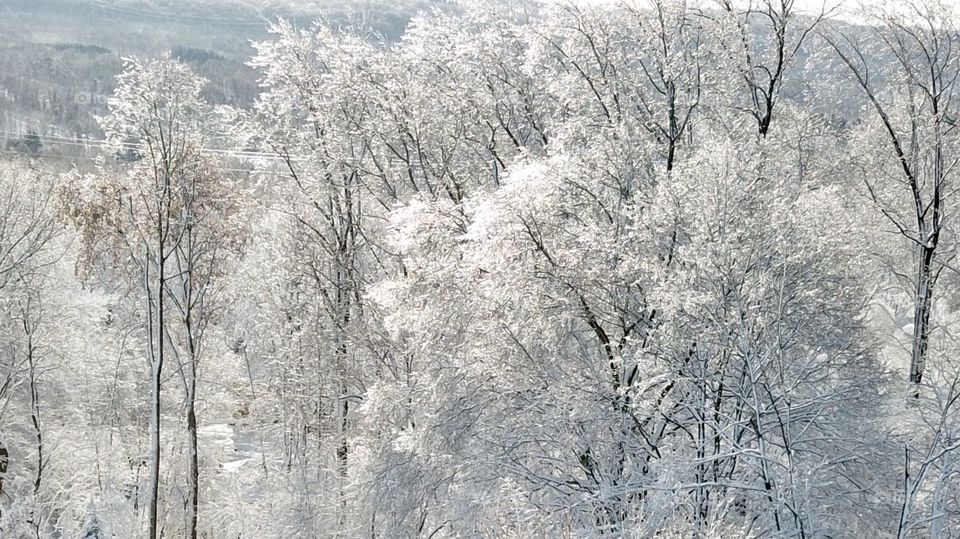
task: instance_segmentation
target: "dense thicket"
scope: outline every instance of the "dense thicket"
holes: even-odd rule
[[[914,537],[951,538],[960,530],[960,376],[954,228],[958,150],[955,102],[960,96],[960,41],[950,3],[931,0],[860,14],[861,27],[837,23],[828,12],[799,14],[791,1],[694,3],[660,0],[580,8],[556,4],[536,11],[422,15],[395,45],[318,24],[306,29],[279,21],[251,60],[262,89],[252,108],[213,107],[205,97],[205,80],[174,57],[128,60],[100,124],[111,149],[92,167],[56,175],[44,161],[4,163],[0,177],[0,533],[5,537]]]

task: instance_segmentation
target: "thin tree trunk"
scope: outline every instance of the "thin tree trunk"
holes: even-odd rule
[[[148,521],[149,519],[149,539],[158,539],[158,516],[159,482],[161,451],[160,445],[161,393],[161,378],[164,359],[164,310],[163,291],[165,283],[164,266],[164,233],[162,219],[158,219],[158,230],[157,269],[158,273],[156,299],[157,303],[156,332],[156,341],[152,340],[154,331],[152,312],[148,312],[148,324],[152,325],[148,329],[149,346],[151,350],[156,346],[157,355],[151,358],[151,416],[150,420],[151,440],[151,452]],[[145,266],[145,284],[148,300],[148,311],[152,311],[149,282],[149,260]]]
[[[189,535],[191,539],[197,539],[199,495],[198,441],[197,436],[197,422],[195,408],[196,377],[192,376],[190,394],[187,405],[187,426],[189,442],[189,465],[190,501],[188,512]]]
[[[28,360],[30,373],[31,415],[32,424],[34,428],[37,447],[37,470],[34,485],[34,496],[38,493],[41,486],[44,463],[43,458],[43,440],[40,416],[39,395],[37,386],[36,359],[34,352],[34,347],[32,335],[28,337]]]
[[[151,442],[150,476],[148,513],[149,525],[149,538],[157,539],[157,526],[159,483],[160,447],[160,413],[161,409],[160,394],[161,363],[154,363],[151,367],[151,416],[150,420]]]
[[[40,415],[39,395],[37,385],[37,377],[35,349],[30,323],[28,319],[30,313],[26,312],[23,326],[28,333],[27,353],[28,357],[31,404],[31,419],[36,439],[37,459],[37,469],[34,484],[33,492],[35,499],[38,495],[41,487],[44,467],[43,439]],[[43,518],[40,508],[35,508],[31,520],[36,538],[40,539],[40,530]]]
[[[197,364],[198,354],[196,336],[191,313],[193,299],[190,290],[192,283],[192,268],[187,271],[187,283],[186,306],[187,314],[185,322],[187,327],[189,354],[189,366],[188,370],[189,376],[187,392],[187,427],[189,447],[189,476],[190,498],[188,506],[188,516],[189,538],[197,539],[199,499],[199,476],[197,422],[196,411]]]
[[[932,272],[932,260],[935,248],[923,247],[918,267],[918,276],[915,300],[913,338],[909,379],[910,383],[919,385],[922,380],[928,343],[930,313],[932,306],[932,297],[934,286],[934,278]],[[916,397],[919,393],[919,389],[916,389]]]

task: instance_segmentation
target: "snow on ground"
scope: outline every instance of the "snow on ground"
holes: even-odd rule
[[[225,423],[217,423],[202,426],[198,428],[198,442],[202,451],[213,456],[220,464],[223,471],[233,473],[240,471],[246,463],[254,460],[258,453],[252,451],[253,446],[242,431],[238,427]]]

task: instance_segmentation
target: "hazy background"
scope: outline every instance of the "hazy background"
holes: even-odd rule
[[[206,89],[207,98],[214,103],[247,106],[257,96],[256,77],[246,63],[253,52],[249,42],[268,38],[268,24],[282,17],[304,27],[320,17],[337,25],[368,28],[375,39],[397,40],[414,14],[434,9],[457,10],[457,4],[436,0],[368,0],[297,2],[222,0],[217,2],[112,0],[0,0],[0,151],[7,153],[45,149],[46,156],[62,155],[75,157],[83,153],[82,141],[102,137],[94,117],[105,110],[105,98],[112,90],[113,78],[121,70],[122,58],[133,55],[154,56],[168,53],[188,63],[210,81]],[[23,146],[28,137],[35,142]]]

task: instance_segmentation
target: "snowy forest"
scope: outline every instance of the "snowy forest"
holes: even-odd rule
[[[59,109],[62,131],[41,125],[6,139],[0,155],[0,537],[5,538],[691,538],[960,538],[960,1],[891,0],[859,6],[789,0],[628,0],[583,3],[530,1],[423,6],[394,37],[358,19],[266,20],[242,62],[198,49],[127,55],[88,43],[48,49],[117,68],[103,103]],[[0,109],[28,110],[18,93],[39,79],[16,74],[41,60],[14,63],[0,33]]]

